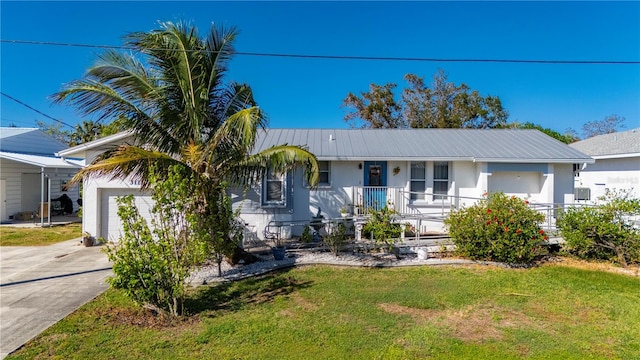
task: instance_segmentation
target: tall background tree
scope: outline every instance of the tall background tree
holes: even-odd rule
[[[530,122],[521,123],[517,122],[513,122],[505,125],[506,128],[523,129],[533,129],[538,130],[555,139],[567,144],[580,140],[579,139],[576,134],[571,132],[569,129],[563,134],[559,132],[552,129],[543,127],[540,125]]]
[[[505,126],[509,113],[503,108],[499,97],[489,96],[484,97],[476,90],[471,90],[469,86],[463,83],[458,85],[447,80],[447,75],[443,70],[439,70],[433,77],[433,81],[430,87],[426,85],[423,78],[413,74],[408,74],[404,77],[408,84],[407,88],[403,89],[400,100],[396,100],[394,91],[397,85],[392,83],[384,85],[370,84],[370,92],[363,92],[358,95],[349,93],[343,102],[343,106],[350,110],[344,117],[351,127],[384,128],[492,128]]]
[[[43,121],[39,120],[35,120],[36,125],[41,131],[62,142],[69,145],[69,139],[70,131],[62,129],[62,123],[47,123]]]
[[[302,147],[287,145],[275,146],[258,153],[253,152],[257,135],[267,127],[267,117],[255,101],[249,85],[226,80],[228,65],[234,53],[233,44],[237,35],[237,29],[212,26],[204,38],[200,38],[196,28],[188,24],[165,22],[157,31],[131,33],[125,39],[125,45],[135,50],[126,54],[110,50],[100,55],[97,63],[89,69],[84,78],[72,81],[53,97],[54,101],[73,105],[83,116],[90,116],[100,121],[106,119],[120,119],[124,128],[131,130],[136,145],[122,145],[99,158],[79,173],[74,179],[95,176],[106,176],[113,179],[131,177],[140,179],[143,187],[150,187],[150,169],[155,169],[159,182],[169,172],[165,169],[178,167],[183,175],[194,179],[192,207],[199,222],[198,229],[194,233],[213,246],[225,247],[233,240],[226,230],[229,224],[222,224],[220,220],[230,222],[228,209],[227,186],[247,186],[260,180],[269,168],[280,174],[297,165],[303,165],[310,184],[315,185],[319,177],[315,156]],[[140,59],[131,54],[140,54]]]
[[[61,123],[46,123],[36,119],[36,124],[39,129],[46,133],[70,146],[74,146],[101,138],[106,136],[115,134],[126,129],[124,119],[116,119],[109,123],[97,122],[90,120],[84,120],[79,124],[75,125],[74,130],[64,130]]]
[[[614,114],[612,114],[599,121],[591,121],[584,124],[582,128],[582,134],[584,139],[594,136],[617,132],[619,129],[624,128],[624,124],[625,118]]]

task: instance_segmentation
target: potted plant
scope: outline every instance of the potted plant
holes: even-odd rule
[[[281,235],[283,234],[279,233],[277,235],[272,238],[273,242],[273,246],[271,249],[275,260],[278,261],[283,260],[285,257],[285,250],[286,252],[285,244],[285,240]]]
[[[95,238],[89,233],[87,232],[83,232],[82,242],[85,247],[89,247],[93,246],[95,242]]]
[[[347,205],[343,205],[339,210],[340,213],[342,218],[347,218],[349,215],[349,206]]]

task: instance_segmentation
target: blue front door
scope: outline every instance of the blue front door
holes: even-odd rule
[[[386,206],[386,202],[387,196],[386,192],[387,178],[387,161],[364,161],[364,183],[365,187],[364,194],[364,202],[366,209],[373,208],[378,210]]]

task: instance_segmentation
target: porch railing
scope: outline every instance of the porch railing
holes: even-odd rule
[[[357,186],[353,188],[353,196],[354,214],[365,214],[370,210],[379,210],[386,206],[393,208],[400,212],[405,206],[405,200],[402,194],[405,188],[399,187],[369,186]]]
[[[378,210],[386,205],[394,209],[402,216],[412,216],[430,218],[434,219],[439,218],[444,219],[452,209],[458,209],[460,203],[472,204],[482,199],[474,197],[424,193],[419,194],[434,200],[428,202],[420,203],[411,200],[411,192],[407,191],[402,187],[390,187],[360,186],[358,187],[353,187],[353,194],[354,214],[359,215],[366,214],[368,210]],[[561,204],[553,203],[540,203],[530,202],[529,207],[543,214],[545,217],[542,227],[549,231],[555,230],[555,224],[557,216],[566,208],[574,206],[585,206],[584,204],[574,203]]]

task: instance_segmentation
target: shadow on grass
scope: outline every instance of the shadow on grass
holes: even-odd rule
[[[239,281],[198,287],[184,302],[185,310],[188,315],[198,315],[214,317],[216,312],[223,312],[236,311],[248,306],[258,305],[272,301],[276,297],[290,294],[297,290],[311,286],[312,281],[302,281],[287,274],[289,269]]]

